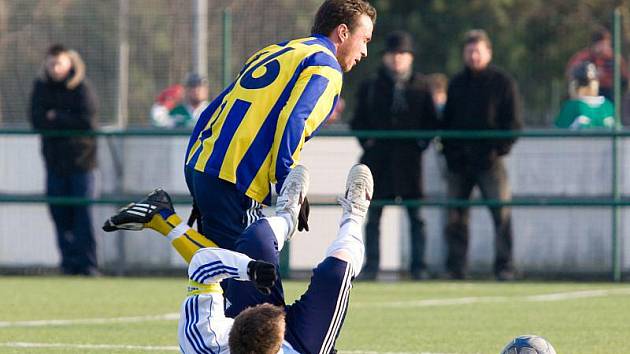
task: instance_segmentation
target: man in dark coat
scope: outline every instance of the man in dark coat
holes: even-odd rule
[[[45,131],[84,130],[94,130],[96,123],[96,100],[91,86],[85,79],[85,67],[78,53],[68,49],[61,45],[54,45],[48,50],[41,75],[35,81],[31,99],[31,122],[34,129]],[[66,196],[87,198],[93,195],[94,177],[91,171],[96,167],[96,142],[94,137],[79,136],[73,137],[44,137],[42,139],[42,147],[47,173],[47,196],[60,197]],[[70,206],[51,204],[50,211],[55,224],[59,249],[61,253],[61,269],[64,274],[77,275],[97,275],[97,267],[95,243],[89,209],[85,206]]]
[[[431,130],[437,127],[436,113],[427,82],[421,74],[413,72],[412,66],[414,58],[413,39],[407,32],[395,31],[387,37],[385,50],[383,54],[383,64],[375,77],[367,80],[360,86],[355,114],[351,125],[354,130]],[[422,153],[428,145],[429,140],[407,139],[371,139],[359,139],[364,151],[361,162],[369,166],[373,173],[375,182],[374,199],[416,200],[423,197],[422,178]],[[411,231],[411,276],[417,280],[428,277],[424,257],[425,239],[424,224],[418,207],[407,207]],[[362,278],[375,279],[379,268],[379,257],[380,220],[383,208],[378,206],[372,206],[368,213],[368,220],[366,228],[366,262]]]
[[[483,30],[472,30],[466,36],[463,53],[465,69],[452,78],[448,88],[448,96],[442,120],[444,130],[520,130],[522,125],[518,112],[518,94],[514,80],[502,70],[490,64],[492,53],[491,41]],[[443,146],[448,168],[448,198],[469,199],[474,187],[478,185],[484,199],[507,201],[511,200],[511,193],[503,158],[510,150],[516,139],[443,139]],[[447,227],[445,231],[448,250],[446,267],[451,277],[457,279],[466,278],[467,253],[469,238],[469,208],[449,208]],[[513,280],[512,239],[511,211],[506,207],[489,208],[494,222],[496,249],[494,271],[498,280]]]

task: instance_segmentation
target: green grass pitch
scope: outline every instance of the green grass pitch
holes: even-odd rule
[[[352,292],[349,311],[337,345],[340,353],[399,353],[494,353],[498,354],[509,339],[520,334],[538,334],[548,338],[560,354],[630,353],[630,284],[593,283],[396,282],[392,283],[357,282]],[[0,277],[0,353],[177,353],[176,315],[185,292],[186,279],[160,278],[103,278],[97,279],[46,277]],[[293,300],[306,288],[306,282],[285,282],[288,299]]]

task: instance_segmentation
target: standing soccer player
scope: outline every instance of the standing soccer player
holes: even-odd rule
[[[233,83],[214,99],[200,117],[192,133],[187,149],[185,165],[186,182],[201,215],[202,234],[192,231],[177,214],[160,215],[152,206],[169,204],[170,200],[163,192],[150,195],[148,201],[132,204],[108,220],[103,228],[108,231],[149,227],[165,235],[188,263],[199,248],[217,246],[247,254],[254,246],[277,253],[275,244],[236,245],[236,241],[249,225],[262,218],[262,204],[270,205],[271,184],[275,184],[279,195],[276,208],[288,226],[288,239],[298,230],[308,229],[305,216],[298,218],[293,211],[283,207],[293,202],[283,198],[283,189],[294,188],[284,180],[299,160],[303,144],[313,136],[331,114],[339,97],[342,85],[342,72],[347,72],[363,58],[367,56],[367,44],[371,39],[376,11],[366,0],[326,0],[316,13],[311,37],[282,42],[262,49],[249,58]],[[235,317],[246,304],[269,302],[273,304],[282,303],[284,298],[281,281],[277,281],[270,295],[262,296],[253,286],[227,279],[226,296],[230,305],[225,311],[228,316]],[[300,196],[299,205],[305,209],[309,208],[305,196]]]
[[[249,58],[233,83],[216,98],[202,114],[191,136],[186,155],[185,175],[189,189],[200,211],[203,234],[218,246],[232,250],[236,239],[247,226],[262,217],[262,204],[270,205],[271,183],[280,191],[290,170],[299,160],[302,147],[325,122],[338,100],[342,86],[342,72],[351,70],[367,53],[367,44],[371,39],[376,10],[365,0],[326,0],[316,13],[311,37],[288,41],[265,47]]]

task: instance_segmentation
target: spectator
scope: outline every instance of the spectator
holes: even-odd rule
[[[590,46],[581,50],[575,54],[569,61],[566,68],[566,76],[568,81],[571,81],[573,72],[582,62],[590,62],[594,64],[599,74],[599,93],[610,100],[614,102],[614,58],[611,40],[611,34],[606,28],[600,27],[592,33]],[[627,66],[622,57],[621,67],[622,81],[622,87],[626,88],[628,77]]]
[[[515,82],[510,76],[496,66],[490,64],[492,57],[492,45],[485,31],[481,30],[472,30],[466,34],[463,51],[465,68],[452,79],[448,88],[448,96],[442,121],[444,130],[519,130],[522,124],[518,114],[518,96]],[[449,198],[469,199],[474,187],[478,186],[484,199],[507,201],[511,200],[511,192],[503,159],[510,151],[515,139],[443,139],[443,152],[446,158],[448,171],[447,184]],[[446,267],[450,277],[454,279],[462,279],[466,277],[467,254],[469,239],[469,208],[450,208],[448,212],[448,218],[445,232],[448,249]],[[494,223],[496,250],[494,265],[495,276],[500,280],[510,280],[514,278],[512,252],[512,230],[510,209],[506,207],[494,207],[490,209]]]
[[[613,128],[615,123],[613,105],[606,97],[598,95],[598,87],[599,83],[597,70],[594,64],[589,62],[583,62],[574,69],[572,75],[572,79],[569,86],[570,99],[565,102],[555,122],[556,127],[575,129],[604,127],[605,128]]]
[[[170,111],[178,105],[183,100],[184,92],[183,86],[179,84],[175,84],[168,87],[161,92],[160,92],[151,108],[151,121],[154,126],[159,127],[170,127],[171,121],[169,115]]]
[[[434,73],[427,76],[430,90],[432,95],[433,100],[438,116],[442,115],[447,98],[447,92],[448,80],[447,76],[441,73]]]
[[[432,98],[424,76],[413,71],[414,52],[413,39],[408,33],[397,31],[390,34],[386,40],[386,47],[382,57],[382,65],[376,76],[363,82],[359,89],[357,107],[351,126],[356,130],[432,130],[438,125]],[[361,162],[369,166],[373,173],[375,181],[374,199],[383,199],[414,200],[422,197],[422,153],[429,143],[428,139],[419,140],[413,139],[371,139],[359,139],[364,151]],[[424,224],[418,207],[408,207],[407,212],[409,216],[411,232],[411,276],[417,280],[428,276],[424,259],[425,239]],[[379,256],[380,220],[383,208],[379,206],[373,206],[369,211],[366,229],[366,252],[367,256],[363,279],[375,279],[379,268]]]
[[[71,130],[92,131],[96,124],[96,99],[90,84],[85,78],[85,67],[78,53],[57,44],[50,47],[47,52],[42,73],[35,81],[31,99],[31,121],[34,128],[43,131],[58,131]],[[87,198],[93,196],[94,178],[92,171],[96,166],[96,139],[90,136],[50,137],[42,136],[42,147],[47,173],[47,196],[52,197],[80,197]],[[95,242],[89,208],[81,205],[71,206],[50,204],[50,210],[56,229],[58,245],[61,253],[61,269],[64,274],[75,275],[98,275]]]
[[[188,75],[185,84],[185,90],[184,101],[170,111],[169,115],[170,119],[169,127],[181,128],[186,127],[192,128],[203,111],[208,105],[208,98],[209,92],[207,79],[197,74],[193,73]]]

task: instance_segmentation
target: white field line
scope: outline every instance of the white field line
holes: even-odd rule
[[[19,348],[52,348],[75,349],[82,349],[105,350],[109,351],[114,350],[126,350],[149,351],[179,351],[179,347],[175,346],[150,346],[128,345],[97,344],[84,344],[62,343],[40,343],[18,342],[8,342],[4,343],[0,343],[0,347]]]
[[[341,354],[458,354],[456,353],[447,353],[427,352],[389,352],[367,351],[357,351],[359,350],[347,351],[339,350],[338,353]]]
[[[480,303],[495,303],[521,301],[526,302],[541,302],[560,301],[589,298],[604,297],[616,295],[630,295],[630,288],[624,288],[622,289],[601,289],[567,292],[522,296],[488,296],[436,299],[413,300],[407,301],[396,301],[369,303],[365,302],[351,303],[351,307],[363,308],[364,307],[381,307],[388,308],[411,307],[428,307],[443,306],[464,305]],[[72,319],[35,320],[25,321],[0,321],[0,328],[15,327],[30,327],[57,326],[124,323],[136,323],[152,321],[174,321],[179,319],[179,313],[169,313],[158,315],[124,317],[104,318]],[[398,353],[401,354],[410,354],[408,353]]]
[[[395,301],[371,303],[364,302],[350,303],[350,306],[359,308],[366,307],[398,308],[407,307],[426,307],[443,306],[464,305],[480,303],[496,303],[520,301],[525,302],[540,302],[563,301],[577,299],[604,297],[618,295],[630,295],[630,288],[624,288],[622,289],[602,289],[566,292],[544,294],[524,296],[486,296],[438,299],[411,300],[407,301]]]
[[[52,326],[59,326],[93,324],[129,323],[155,321],[173,321],[179,319],[179,313],[167,313],[169,314],[142,316],[125,317],[103,318],[73,319],[34,320],[30,321],[0,321],[0,328],[7,327],[29,327]]]
[[[536,295],[528,296],[526,300],[536,302],[555,301],[560,301],[586,298],[605,297],[613,295],[626,295],[630,294],[630,288],[623,289],[602,289],[579,291],[564,293],[557,293]]]
[[[19,348],[46,348],[50,349],[54,348],[65,349],[80,349],[103,350],[125,350],[148,351],[172,351],[176,352],[180,349],[176,346],[150,346],[128,345],[98,344],[84,344],[62,343],[42,343],[20,342],[7,342],[5,343],[0,343],[0,347]],[[446,354],[448,353],[421,352],[391,352],[363,351],[354,350],[352,351],[339,351],[340,354]]]

